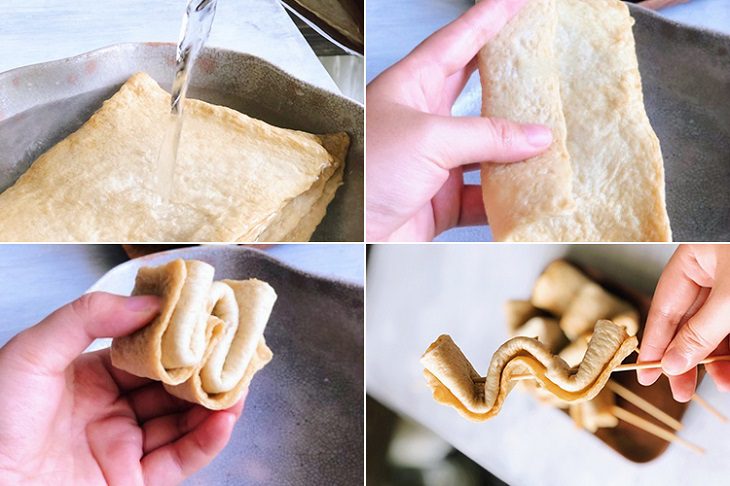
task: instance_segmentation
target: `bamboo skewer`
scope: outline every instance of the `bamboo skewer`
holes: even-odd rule
[[[629,363],[620,365],[614,368],[611,372],[633,371],[636,370],[661,368],[661,361],[649,361],[651,362]],[[720,361],[730,361],[730,355],[726,355],[722,356],[711,356],[699,362],[698,364],[707,364]],[[527,374],[522,374],[518,375],[512,375],[511,380],[516,381],[529,380],[534,378],[533,375]],[[475,382],[481,382],[485,381],[485,378],[476,379]]]
[[[682,430],[682,424],[662,410],[635,393],[610,379],[606,386],[615,393],[669,427],[677,431]],[[723,423],[729,423],[730,419],[697,394],[693,394],[692,399]],[[527,374],[522,375],[514,375],[511,381],[527,381],[536,379],[533,375]],[[474,380],[475,383],[482,383],[486,381],[486,377],[480,377]],[[730,360],[730,356],[723,356],[721,361],[725,361]]]
[[[662,410],[635,393],[616,382],[610,379],[606,386],[619,396],[623,398],[651,416],[665,424],[676,431],[682,430],[682,425],[679,421],[672,417]]]
[[[669,427],[677,431],[682,430],[682,425],[679,421],[672,417],[662,410],[635,393],[612,380],[608,380],[607,387],[612,391],[637,407],[654,418],[665,424]],[[519,375],[518,381],[526,381],[535,377],[531,375]],[[715,412],[720,413],[715,410]]]
[[[717,418],[722,422],[726,423],[729,421],[728,417],[723,414],[704,399],[695,393],[692,397],[692,400],[696,402]]]
[[[681,430],[682,426],[681,423],[638,395],[615,382],[611,380],[607,384],[614,392],[655,418],[675,430]],[[622,364],[613,369],[612,372],[629,371],[645,369],[652,369],[661,368],[661,361]],[[721,421],[727,423],[730,419],[719,411],[696,393],[691,399]],[[698,364],[708,364],[713,362],[730,361],[730,355],[725,355],[721,356],[711,356],[699,362]],[[512,375],[511,381],[520,381],[535,380],[534,376],[530,374]],[[486,381],[486,377],[480,377],[474,380],[475,383],[482,383]]]
[[[628,411],[617,406],[612,406],[612,413],[619,419],[660,438],[669,442],[675,442],[688,448],[699,454],[704,454],[704,449],[690,442],[683,439],[675,434],[656,425]]]
[[[653,423],[622,408],[614,405],[611,410],[616,417],[646,432],[669,442],[675,442],[688,448],[699,454],[704,454],[704,449],[690,442],[683,439],[672,432],[662,428]],[[677,431],[682,429],[682,424],[651,403],[612,380],[609,380],[607,386],[615,393],[636,406],[651,416]],[[524,381],[535,378],[531,375],[519,375],[518,381]],[[709,408],[722,417],[722,415],[701,398],[698,398],[698,403],[704,402]]]
[[[705,454],[704,449],[680,437],[676,434],[620,407],[613,405],[611,411],[616,418],[668,442],[675,442],[699,454]],[[627,401],[677,432],[682,429],[682,424],[662,410],[635,393],[612,380],[608,380],[607,387],[612,391]],[[611,373],[618,371],[631,371],[645,369],[654,369],[662,367],[661,361],[650,361],[652,362],[631,363],[620,365],[611,370]],[[728,422],[729,419],[698,395],[694,394],[692,399],[722,422]],[[710,356],[697,364],[706,364],[723,361],[730,361],[730,355],[723,356]],[[529,374],[521,374],[510,377],[511,381],[521,381],[534,380],[536,376]],[[486,377],[479,377],[474,379],[475,383],[486,383]]]
[[[702,407],[722,422],[726,423],[730,421],[730,419],[710,404],[695,392],[691,399],[696,402]],[[646,365],[660,363],[662,362],[645,362],[640,364],[636,362],[636,365],[641,365],[641,367],[632,367],[632,364],[622,365],[616,368],[622,368],[618,371],[637,369],[645,369]],[[699,363],[700,364],[708,364],[717,361],[730,361],[730,356],[725,355],[723,356],[719,356],[709,357]],[[661,418],[654,416],[659,420],[665,423]],[[635,352],[639,352],[638,347]],[[628,400],[625,396],[624,398]]]
[[[661,368],[661,361],[648,361],[650,362],[633,363],[623,364],[618,366],[612,370],[612,372],[621,371],[629,371],[646,369]],[[730,355],[726,355],[722,356],[711,356],[699,362],[698,364],[707,364],[720,361],[730,361]]]
[[[522,374],[520,375],[514,375],[511,377],[511,381],[524,381],[533,380],[535,379],[534,375],[528,374]],[[479,381],[485,381],[486,379],[484,378]]]

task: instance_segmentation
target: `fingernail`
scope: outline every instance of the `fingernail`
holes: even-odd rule
[[[649,386],[653,384],[656,380],[658,377],[651,373],[643,372],[637,374],[637,379],[640,384],[644,386]]]
[[[159,302],[159,297],[155,296],[133,296],[126,299],[125,306],[128,310],[139,312],[151,312],[159,310],[160,303]]]
[[[691,364],[688,358],[675,349],[670,349],[665,355],[662,360],[662,367],[667,374],[672,375],[678,375],[684,373],[690,368]]]
[[[550,129],[542,125],[528,124],[526,125],[522,125],[522,129],[528,143],[534,147],[546,147],[550,145],[552,141],[552,133]]]

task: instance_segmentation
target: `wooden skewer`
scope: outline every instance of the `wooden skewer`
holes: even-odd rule
[[[682,429],[682,424],[678,421],[657,407],[633,392],[614,381],[610,380],[607,385],[612,391],[623,398],[673,429],[678,431]],[[724,423],[730,422],[730,419],[697,394],[691,398],[717,418]],[[513,375],[511,381],[527,381],[536,379],[533,375],[527,374],[521,375]],[[474,383],[484,383],[486,380],[485,376],[474,379]],[[723,356],[722,361],[730,360],[729,356]]]
[[[692,400],[696,402],[717,418],[722,422],[726,423],[729,421],[728,417],[723,414],[704,399],[695,393],[692,397]]]
[[[615,393],[653,417],[662,422],[671,428],[677,431],[682,430],[682,424],[662,410],[635,393],[610,379],[606,386]],[[516,375],[518,381],[525,381],[536,378],[532,375]]]
[[[523,381],[534,380],[536,376],[529,374],[524,374],[520,375],[514,375],[511,377],[511,381]]]
[[[661,368],[661,361],[649,361],[651,362],[631,363],[620,365],[613,369],[612,372],[621,371],[629,371],[636,370],[657,368]],[[719,361],[730,361],[730,355],[725,355],[723,356],[712,356],[705,359],[699,362],[698,364],[707,364]]]
[[[607,388],[626,400],[639,408],[646,413],[665,424],[669,427],[677,431],[682,430],[682,425],[679,421],[672,417],[662,410],[635,393],[616,382],[610,379],[607,384]]]
[[[652,362],[633,363],[623,364],[614,368],[611,372],[632,371],[636,370],[661,368],[661,361],[650,361]],[[730,361],[730,355],[726,355],[722,356],[711,356],[699,362],[698,364],[707,364],[720,361]],[[519,374],[511,376],[511,380],[516,381],[529,380],[534,378],[533,375],[527,374]],[[480,378],[474,381],[477,382],[484,382],[486,378]]]
[[[660,427],[655,424],[624,409],[617,406],[612,406],[612,413],[621,420],[669,442],[675,442],[688,448],[699,454],[704,454],[704,449],[692,443],[685,440],[673,433]]]

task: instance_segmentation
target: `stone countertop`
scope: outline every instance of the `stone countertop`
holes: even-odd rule
[[[80,0],[70,2],[55,0],[26,0],[22,2],[5,2],[0,17],[0,72],[25,65],[65,58],[117,43],[136,42],[177,42],[182,18],[186,4],[185,0],[116,0],[112,1]],[[263,58],[301,79],[335,93],[339,90],[302,35],[277,0],[236,0],[219,2],[208,45],[249,53]]]

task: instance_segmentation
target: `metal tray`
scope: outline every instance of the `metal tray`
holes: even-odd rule
[[[132,43],[116,45],[66,59],[23,67],[0,74],[0,192],[11,186],[38,156],[77,129],[135,72],[145,71],[165,88],[170,89],[174,67],[175,45],[163,43]],[[217,48],[205,48],[201,55],[193,73],[189,94],[194,98],[229,107],[277,126],[317,133],[344,131],[351,135],[352,143],[348,156],[344,184],[329,207],[327,215],[313,236],[313,241],[363,241],[364,107],[356,102],[301,81],[264,60],[251,55]]]
[[[667,205],[675,241],[730,241],[730,110],[730,37],[711,31],[694,28],[671,21],[652,11],[630,4],[631,12],[636,21],[634,29],[647,112],[661,143],[665,161]]]
[[[197,259],[212,264],[216,269],[215,278],[243,279],[253,277],[268,281],[277,292],[278,298],[265,332],[267,342],[274,354],[273,360],[253,378],[243,413],[228,445],[213,463],[192,477],[188,484],[250,485],[287,484],[362,484],[363,477],[363,288],[310,275],[291,268],[259,251],[233,246],[202,246],[157,253],[125,262],[108,272],[91,288],[127,295],[131,292],[137,271],[142,266],[155,266],[176,258]]]
[[[300,0],[282,0],[282,4],[286,9],[329,41],[350,54],[364,56],[364,44],[362,35],[351,31],[349,36],[342,33],[333,23],[331,18],[332,12],[328,11],[331,7],[329,3],[307,2]],[[339,5],[350,17],[360,30],[360,33],[364,32],[364,0],[338,0]]]

